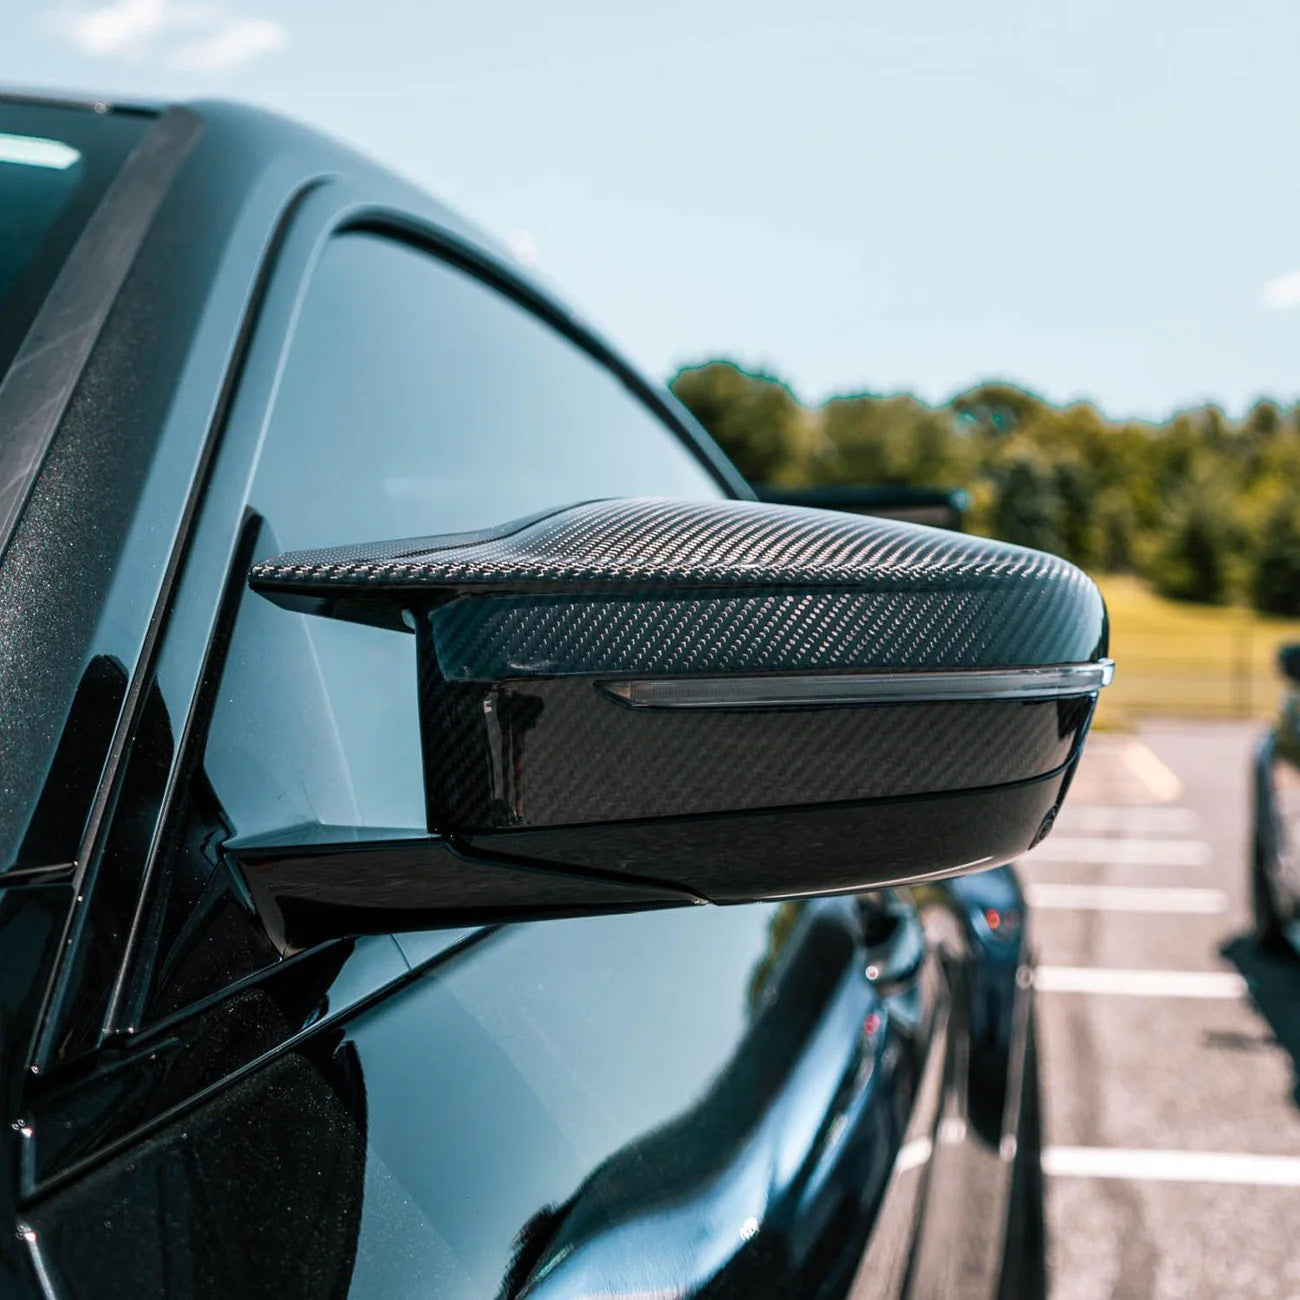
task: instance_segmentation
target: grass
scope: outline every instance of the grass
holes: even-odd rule
[[[1099,728],[1124,729],[1143,716],[1228,717],[1268,717],[1276,711],[1282,684],[1275,662],[1279,646],[1300,640],[1300,619],[1265,618],[1239,607],[1207,607],[1166,600],[1135,577],[1104,575],[1098,578],[1111,618],[1111,655],[1117,664],[1114,684],[1103,694],[1097,720]]]

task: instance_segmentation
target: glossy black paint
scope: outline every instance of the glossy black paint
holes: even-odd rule
[[[867,969],[888,964],[889,942],[848,899],[726,908],[694,907],[485,930],[471,926],[314,945],[249,951],[220,917],[260,923],[263,915],[228,874],[194,898],[174,886],[171,837],[209,815],[193,761],[229,625],[223,602],[247,535],[247,485],[290,325],[322,244],[340,227],[383,229],[486,274],[603,359],[708,462],[720,491],[747,492],[674,404],[645,386],[453,216],[359,158],[299,128],[228,105],[194,105],[202,127],[165,194],[76,382],[0,568],[0,735],[7,758],[0,804],[1,1039],[0,1210],[0,1293],[20,1295],[467,1295],[571,1292],[577,1280],[641,1280],[685,1294],[844,1294],[855,1277],[870,1294],[940,1293],[955,1276],[999,1286],[1015,1168],[1006,1146],[1025,1049],[1028,993],[1013,976],[1010,1001],[981,993],[990,956],[962,899],[942,884],[903,894],[929,937],[916,977],[874,984]],[[969,1119],[976,1078],[1007,1081],[1001,1133]],[[195,923],[173,950],[158,944],[164,916],[189,909]],[[1004,964],[1019,973],[1029,954],[1016,943]]]
[[[795,872],[805,894],[847,893],[919,878],[940,879],[972,869],[957,854],[975,852],[980,863],[1011,858],[1049,826],[1067,786],[1069,767],[1040,780],[950,794],[868,804],[823,805],[794,819],[784,810],[741,815],[696,817],[448,837],[319,825],[233,842],[226,851],[238,864],[271,942],[284,953],[338,937],[422,927],[434,930],[467,925],[618,913],[707,903],[738,904],[789,896]],[[686,883],[664,878],[665,863],[689,863]],[[870,835],[881,841],[869,855],[862,847]]]
[[[565,922],[573,959],[557,965],[547,927],[531,926],[465,943],[344,1026],[326,1018],[287,1052],[38,1205],[30,1217],[60,1294],[271,1294],[365,1295],[575,1293],[597,1281],[695,1295],[806,1294],[810,1280],[834,1294],[879,1246],[875,1231],[902,1204],[901,1234],[913,1234],[917,1168],[891,1175],[900,1145],[964,1115],[967,1008],[951,996],[978,955],[963,946],[962,909],[936,895],[922,906],[948,923],[950,947],[934,949],[913,980],[884,996],[864,974],[873,952],[853,903],[817,902],[723,913],[724,925],[697,911],[592,923]],[[674,1007],[637,999],[662,963],[685,964],[700,999],[688,1023]],[[227,1021],[228,1029],[262,1020],[271,1038],[312,1014],[306,995]],[[985,1167],[985,1192],[1000,1194],[1007,1167],[972,1135],[969,1154],[948,1140],[944,1155]],[[160,1107],[202,1081],[184,1068],[138,1095]],[[191,1054],[200,1062],[257,1047],[248,1031]],[[989,1223],[961,1214],[965,1234],[987,1244]],[[120,1088],[102,1110],[117,1121],[131,1094]],[[417,1004],[429,1035],[412,1039],[407,1016]],[[305,958],[295,963],[303,995],[313,988]],[[963,1262],[951,1238],[934,1261]],[[333,963],[316,961],[312,971],[326,988]],[[642,1045],[662,1034],[665,1051],[657,1060]]]

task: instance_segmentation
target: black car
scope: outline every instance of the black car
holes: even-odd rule
[[[761,503],[689,416],[458,218],[363,158],[287,121],[224,103],[162,109],[6,98],[0,101],[0,1066],[7,1122],[0,1127],[0,1294],[43,1296],[852,1296],[1029,1294],[1041,1279],[1032,999],[1025,906],[1009,862],[1051,829],[1109,671],[1101,597],[1077,569],[1035,552],[896,521]]]
[[[1277,954],[1300,951],[1300,794],[1300,646],[1287,645],[1279,652],[1279,667],[1286,684],[1278,720],[1264,733],[1255,749],[1253,779],[1251,889],[1255,937],[1262,949]]]

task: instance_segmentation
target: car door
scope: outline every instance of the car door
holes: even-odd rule
[[[824,899],[381,937],[296,952],[262,926],[223,846],[299,825],[423,827],[413,638],[392,631],[284,614],[245,588],[248,564],[271,553],[385,537],[474,530],[569,502],[614,494],[714,498],[731,486],[682,428],[561,317],[537,314],[507,276],[474,274],[462,253],[370,224],[315,240],[290,311],[264,314],[208,493],[153,694],[141,704],[139,761],[165,772],[157,830],[126,795],[117,817],[148,866],[95,1066],[46,1101],[29,1178],[44,1194],[28,1216],[45,1273],[57,1294],[300,1295],[841,1294],[856,1273],[867,1295],[901,1291],[927,1192],[927,1158],[955,1050],[946,968],[933,951],[887,988],[870,973],[873,935],[854,899]],[[183,711],[170,672],[186,658],[200,665]]]

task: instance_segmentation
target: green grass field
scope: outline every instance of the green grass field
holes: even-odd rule
[[[1124,729],[1143,716],[1232,717],[1267,717],[1276,709],[1281,685],[1275,659],[1279,645],[1300,641],[1300,620],[1266,619],[1242,608],[1197,606],[1165,600],[1136,578],[1125,576],[1098,577],[1111,618],[1111,654],[1117,664],[1114,684],[1103,694],[1097,726]]]

